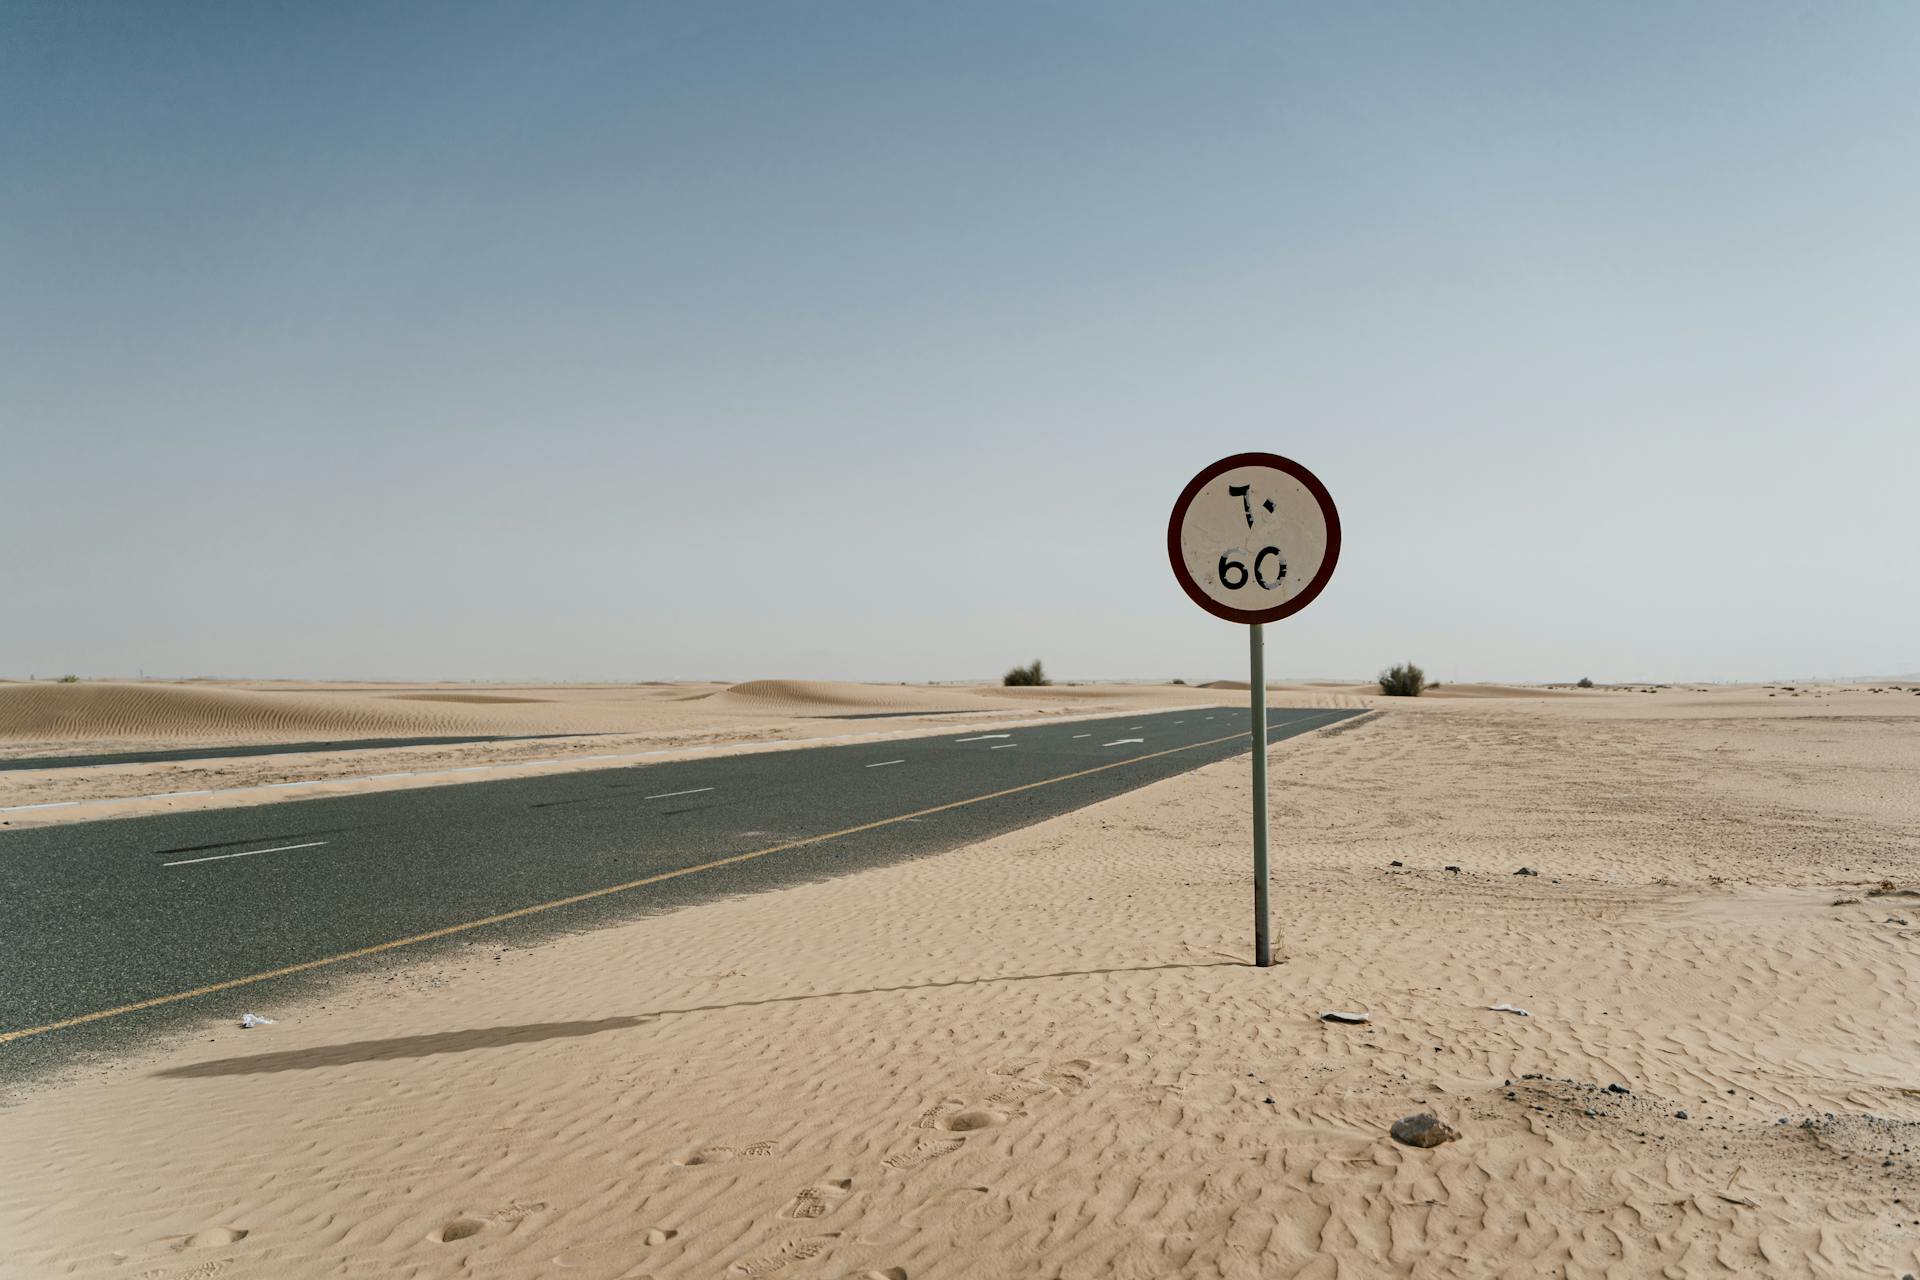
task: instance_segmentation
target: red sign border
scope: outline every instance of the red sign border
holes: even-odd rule
[[[1206,612],[1228,621],[1246,624],[1273,622],[1299,612],[1316,599],[1332,576],[1341,549],[1342,535],[1338,512],[1328,490],[1310,470],[1290,459],[1270,453],[1250,452],[1228,456],[1208,466],[1190,480],[1175,503],[1169,520],[1167,540],[1169,559],[1176,578],[1188,596]],[[1179,529],[1190,504],[1205,485],[1223,473],[1244,466],[1262,466],[1279,470],[1298,480],[1317,501],[1323,514],[1327,533],[1327,551],[1315,576],[1300,593],[1280,604],[1264,610],[1242,610],[1223,605],[1204,593],[1189,575],[1179,544]]]

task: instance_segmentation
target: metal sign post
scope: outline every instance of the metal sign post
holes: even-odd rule
[[[1263,624],[1255,622],[1249,626],[1253,796],[1252,803],[1255,914],[1255,965],[1269,968],[1272,962],[1270,928],[1268,846],[1267,742],[1266,685],[1264,674]]]
[[[1263,625],[1298,612],[1319,595],[1330,578],[1340,553],[1341,532],[1338,514],[1328,491],[1310,471],[1289,459],[1272,454],[1248,453],[1224,458],[1196,474],[1175,503],[1168,529],[1168,554],[1176,578],[1193,602],[1217,617],[1248,625],[1252,752],[1255,939],[1255,965],[1268,968],[1272,963],[1269,896],[1266,690]]]

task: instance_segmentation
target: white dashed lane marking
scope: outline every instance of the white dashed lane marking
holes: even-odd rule
[[[165,863],[162,867],[173,867],[213,861],[254,856],[264,854],[290,851],[320,847],[330,842],[320,841],[286,846],[282,846],[265,849],[211,856]]]
[[[890,760],[892,761],[879,762],[866,765],[865,768],[887,767],[887,766],[903,764],[905,760]]]
[[[650,795],[642,797],[647,800],[670,798],[713,791],[716,787],[707,787]]]

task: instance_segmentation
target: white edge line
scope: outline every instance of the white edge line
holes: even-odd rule
[[[330,842],[320,841],[280,847],[177,861],[162,864],[163,867],[173,867],[220,860],[324,846]]]

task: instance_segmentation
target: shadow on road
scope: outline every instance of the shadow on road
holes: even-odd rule
[[[355,1063],[417,1058],[588,1036],[635,1027],[663,1017],[875,994],[1077,977],[1220,967],[1243,967],[1243,961],[1214,961],[1075,970],[1038,974],[1008,975],[834,991],[664,1009],[596,1020],[496,1026],[353,1042],[214,1060],[171,1068],[154,1073],[165,1078],[196,1079],[328,1068]]]

